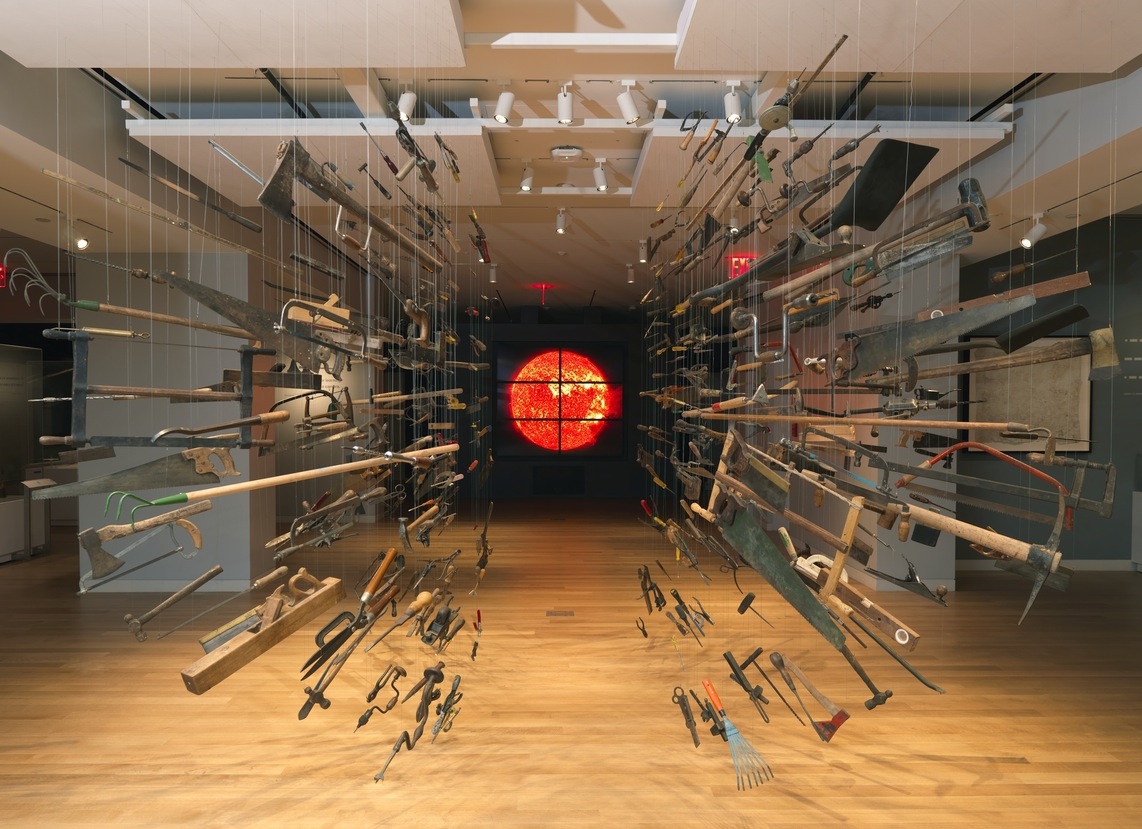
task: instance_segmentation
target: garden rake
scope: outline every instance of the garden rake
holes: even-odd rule
[[[737,786],[739,790],[756,785],[761,786],[766,780],[774,778],[772,772],[767,762],[754,748],[727,716],[719,696],[708,679],[703,679],[702,684],[712,705],[724,724],[724,736],[729,746],[736,776]]]

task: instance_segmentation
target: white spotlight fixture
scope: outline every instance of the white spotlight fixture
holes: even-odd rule
[[[564,84],[557,96],[557,113],[558,123],[562,125],[568,125],[572,123],[573,119],[573,99],[571,95],[568,91],[569,84]]]
[[[634,284],[634,269],[633,264],[628,263],[626,266],[627,272],[627,284]]]
[[[726,121],[731,124],[736,124],[740,122],[742,117],[741,101],[737,91],[738,87],[742,84],[740,80],[726,81],[731,90],[724,95],[724,108]]]
[[[489,266],[489,283],[495,284],[497,280],[497,264],[492,262]]]
[[[736,237],[740,234],[741,230],[737,215],[731,212],[727,228],[731,237]]]
[[[82,251],[86,250],[89,246],[90,242],[86,235],[79,231],[74,220],[66,217],[65,226],[68,243],[77,250]]]
[[[1044,215],[1043,213],[1035,213],[1032,217],[1035,221],[1034,225],[1027,231],[1020,241],[1021,246],[1026,249],[1032,248],[1047,232],[1047,228],[1041,221]]]
[[[626,89],[616,97],[623,118],[627,124],[634,124],[640,119],[640,115],[630,90],[635,84],[636,80],[622,80],[621,83]]]
[[[646,239],[639,240],[639,252],[638,259],[639,263],[644,264],[648,262],[648,244]]]
[[[594,181],[596,190],[600,192],[606,192],[609,186],[607,181],[606,172],[602,166],[606,159],[600,157],[597,161],[597,165],[593,172]]]
[[[499,97],[494,115],[494,120],[502,124],[508,123],[514,103],[514,94],[505,88],[501,93]]]
[[[567,216],[565,208],[559,208],[557,214],[555,222],[555,227],[556,233],[561,235],[565,234],[567,226]]]
[[[524,161],[524,165],[523,174],[520,183],[519,188],[521,192],[531,192],[533,188],[533,172],[528,161]]]
[[[398,102],[398,113],[400,121],[407,121],[410,119],[417,102],[417,95],[407,88],[401,95]]]

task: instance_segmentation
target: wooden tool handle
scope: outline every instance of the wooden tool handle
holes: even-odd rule
[[[266,575],[255,580],[251,585],[251,591],[260,589],[285,576],[289,570],[288,566],[282,565]]]
[[[154,517],[138,521],[133,524],[107,525],[97,531],[98,536],[101,541],[109,541],[119,539],[160,526],[177,522],[188,517],[208,510],[212,508],[212,504],[208,499],[199,502],[175,509]],[[200,536],[195,546],[201,547]]]
[[[412,459],[426,459],[437,456],[456,452],[460,446],[455,442],[429,448],[396,453],[391,457],[385,456],[295,472],[261,479],[253,480],[167,496],[154,500],[151,505],[160,506],[198,501],[208,498],[234,494],[279,486],[284,484],[359,471]]]
[[[367,585],[361,599],[362,603],[368,603],[377,589],[383,581],[389,568],[397,555],[397,551],[396,547],[390,547],[381,563],[377,568]]]
[[[707,694],[711,702],[719,713],[724,712],[724,707],[720,699],[711,682],[707,679],[703,679],[701,683]]]

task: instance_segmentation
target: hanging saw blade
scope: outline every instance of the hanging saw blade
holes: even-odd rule
[[[1009,316],[1034,304],[1034,296],[1024,296],[932,319],[896,323],[863,333],[856,332],[846,335],[847,339],[835,350],[832,365],[833,382],[842,383],[858,376],[878,372],[882,367],[896,365],[905,358]]]
[[[169,272],[163,272],[162,277],[179,290],[248,332],[268,348],[275,348],[281,355],[290,357],[305,369],[318,373],[330,359],[328,355],[335,351],[354,357],[354,352],[325,340],[319,340],[303,333],[299,324],[286,320],[284,325],[279,325],[279,320],[265,310],[225,293]]]
[[[134,491],[171,486],[192,486],[219,483],[222,477],[240,476],[227,447],[199,447],[189,449],[129,468],[85,480],[37,490],[32,493],[33,501],[105,493],[119,490]],[[217,467],[214,458],[221,464],[221,470]]]

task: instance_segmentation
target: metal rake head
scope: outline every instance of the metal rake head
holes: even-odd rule
[[[746,739],[739,734],[729,739],[729,744],[737,782],[737,788],[742,791],[747,787],[761,786],[765,781],[773,778],[773,773],[767,762],[752,746]]]

